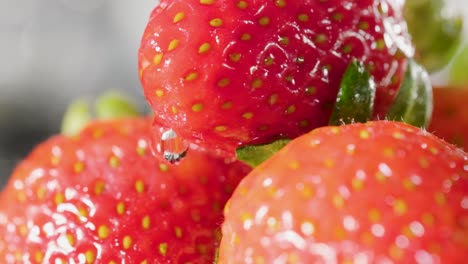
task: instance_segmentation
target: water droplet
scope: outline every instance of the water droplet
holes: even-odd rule
[[[161,138],[161,147],[160,151],[162,152],[165,159],[170,162],[173,163],[177,162],[183,159],[187,153],[188,149],[188,144],[171,129],[170,129],[162,133]]]

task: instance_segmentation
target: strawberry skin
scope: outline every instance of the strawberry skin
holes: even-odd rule
[[[0,263],[211,263],[220,238],[219,226],[223,219],[222,208],[239,181],[250,169],[238,162],[229,163],[192,148],[184,161],[178,165],[167,164],[151,154],[151,122],[147,118],[95,122],[88,126],[76,137],[55,136],[39,146],[18,166],[0,198]]]
[[[468,87],[436,87],[433,90],[434,104],[434,108],[431,122],[428,131],[429,131],[451,143],[456,145],[464,149],[464,151],[468,151]]]
[[[278,0],[274,1],[174,0],[162,0],[153,12],[143,35],[139,52],[139,65],[141,80],[146,98],[157,114],[155,120],[160,126],[171,128],[182,137],[205,147],[215,148],[232,152],[237,146],[268,142],[277,137],[294,138],[328,122],[343,73],[353,58],[362,61],[375,79],[377,89],[374,116],[383,118],[400,85],[406,65],[405,56],[412,56],[413,51],[401,12],[401,1],[377,0],[352,1],[332,0],[320,1],[316,0],[300,1]]]
[[[319,128],[295,140],[243,179],[225,208],[225,222],[222,227],[223,235],[220,248],[219,263],[439,263],[465,263],[468,256],[468,154],[443,141],[429,133],[403,123],[384,121],[377,121],[363,124]]]

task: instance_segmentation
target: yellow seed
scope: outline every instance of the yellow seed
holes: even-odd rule
[[[230,60],[234,62],[238,62],[241,58],[241,54],[239,53],[234,53],[229,55]]]
[[[336,13],[332,15],[333,20],[337,21],[341,21],[343,18],[344,17],[342,13]]]
[[[198,73],[194,71],[192,72],[190,72],[185,78],[186,81],[192,81],[198,78]]]
[[[274,62],[274,58],[270,56],[269,55],[266,59],[265,57],[264,63],[266,66],[270,66],[273,65]]]
[[[180,43],[180,40],[176,39],[172,40],[169,44],[168,49],[168,51],[171,51],[178,47]]]
[[[332,201],[335,206],[336,207],[340,209],[343,208],[344,204],[344,200],[343,197],[337,194],[333,196]]]
[[[166,256],[168,249],[168,244],[166,243],[160,243],[158,247],[159,249],[159,253],[164,256]]]
[[[268,103],[269,105],[273,105],[277,103],[279,96],[278,94],[272,94],[268,99]]]
[[[267,125],[263,125],[259,127],[260,132],[261,131],[265,131],[268,130],[268,126]]]
[[[120,161],[118,157],[114,156],[110,156],[112,157],[109,160],[109,164],[112,168],[116,168],[120,165]]]
[[[221,105],[222,110],[223,109],[230,109],[232,106],[233,105],[232,102],[229,101],[224,103]]]
[[[203,110],[204,106],[203,104],[199,103],[192,105],[192,111],[195,112],[199,112]]]
[[[137,180],[135,183],[135,188],[138,193],[143,193],[144,191],[145,185],[144,187],[144,182],[141,180]]]
[[[341,50],[343,54],[348,54],[353,50],[353,46],[351,44],[347,44],[343,46]]]
[[[153,59],[153,63],[156,65],[159,65],[161,63],[163,56],[163,54],[161,53],[159,53],[155,55]]]
[[[358,191],[363,189],[364,184],[363,180],[355,178],[352,181],[352,187],[353,189]]]
[[[378,50],[383,50],[385,47],[385,41],[383,39],[379,39],[375,44],[375,48]]]
[[[263,85],[263,81],[261,79],[257,78],[253,80],[251,85],[252,87],[252,88],[256,89],[261,87]]]
[[[168,165],[164,164],[165,163],[160,163],[159,165],[159,169],[163,172],[167,172],[169,169]]]
[[[377,223],[376,222],[380,221],[381,217],[380,212],[376,209],[372,209],[368,212],[368,216],[369,220],[373,223]]]
[[[220,18],[214,18],[216,19],[212,19],[209,23],[211,26],[216,27],[221,27],[223,24],[223,20]]]
[[[207,53],[211,48],[211,45],[208,43],[206,42],[202,44],[199,48],[198,53],[201,54]]]
[[[400,132],[395,132],[391,135],[396,139],[401,139],[405,138],[404,134],[403,134]]]
[[[65,200],[64,194],[60,193],[58,193],[55,195],[55,199],[54,200],[56,205],[62,204]]]
[[[45,187],[41,186],[37,189],[36,194],[39,200],[43,200],[45,197],[47,193],[47,191]]]
[[[253,113],[251,112],[247,112],[243,114],[242,117],[246,119],[251,119],[253,117]]]
[[[99,225],[98,232],[98,237],[101,239],[105,239],[109,236],[110,232],[110,230],[107,226],[103,225],[101,225],[100,227]]]
[[[95,184],[94,189],[94,193],[97,195],[101,195],[103,192],[105,188],[105,183],[103,181],[99,181]]]
[[[38,251],[38,253],[37,251],[34,255],[34,258],[37,263],[41,263],[43,260],[43,253]]]
[[[93,251],[89,250],[85,252],[85,256],[86,262],[88,264],[94,263],[95,259],[95,253]]]
[[[24,237],[28,234],[28,230],[27,226],[23,224],[24,225],[19,226],[19,227],[18,231],[20,235]]]
[[[124,237],[122,241],[123,248],[125,249],[129,249],[132,245],[133,242],[131,237],[127,235],[127,236]]]
[[[227,127],[225,126],[217,126],[216,125],[215,130],[220,132],[228,130],[227,129]]]
[[[400,199],[396,199],[393,205],[393,211],[398,215],[402,215],[406,213],[408,209],[405,201]]]
[[[185,13],[183,12],[179,12],[174,16],[173,21],[173,23],[177,23],[181,21],[185,18]]]
[[[300,163],[297,161],[293,161],[289,163],[288,166],[290,168],[295,170],[299,168],[300,167]]]
[[[366,130],[361,130],[359,135],[361,139],[368,139],[370,136],[370,132]]]
[[[147,215],[143,217],[142,220],[142,225],[143,229],[149,229],[151,224],[151,220],[149,216]]]
[[[288,37],[280,37],[279,39],[279,43],[284,46],[285,46],[289,45],[290,41]]]
[[[157,89],[155,92],[156,96],[160,97],[164,96],[164,91],[160,89]]]
[[[446,204],[447,200],[446,196],[441,192],[436,192],[434,196],[434,198],[436,202],[438,205],[442,205]]]
[[[84,171],[84,164],[81,162],[76,162],[74,165],[74,172],[76,173],[80,173]]]
[[[403,250],[395,245],[391,245],[389,249],[389,254],[392,258],[396,260],[400,260],[403,256],[404,253]]]
[[[324,34],[319,34],[314,38],[314,42],[321,44],[325,43],[327,40],[328,39],[326,35]]]
[[[262,26],[267,26],[270,22],[270,18],[268,17],[261,17],[259,20],[259,24]]]
[[[307,22],[309,20],[309,16],[306,14],[299,14],[298,16],[298,20],[302,22]]]
[[[316,88],[314,86],[310,86],[305,88],[307,89],[305,90],[307,94],[311,95],[316,93]]]
[[[286,1],[284,0],[276,0],[275,3],[276,6],[281,8],[286,6]]]
[[[70,246],[75,246],[76,240],[74,236],[72,235],[74,234],[68,233],[66,234],[66,238]]]
[[[200,3],[204,5],[210,5],[214,3],[214,0],[200,0]]]
[[[241,35],[241,40],[246,41],[248,41],[252,39],[252,36],[250,34],[246,33],[245,33]]]
[[[183,232],[181,228],[179,227],[175,227],[175,234],[177,238],[181,238],[183,234]]]
[[[359,22],[359,25],[358,25],[361,30],[365,30],[369,29],[369,23],[365,21],[363,21]]]
[[[171,106],[171,110],[173,114],[177,114],[178,112],[178,110],[176,106]]]
[[[324,162],[325,167],[327,168],[331,168],[335,167],[335,161],[332,159],[326,159]]]
[[[230,83],[230,79],[226,78],[222,78],[224,79],[219,80],[217,84],[218,87],[223,87],[221,88],[228,86]]]
[[[123,215],[125,212],[125,204],[123,202],[119,202],[116,207],[116,210],[119,215]]]
[[[296,106],[294,105],[290,105],[286,110],[286,114],[291,114],[295,112],[296,110]]]
[[[302,120],[299,122],[299,126],[301,127],[305,127],[309,126],[310,122],[307,120]]]
[[[237,3],[237,7],[240,9],[246,9],[248,6],[247,2],[242,0]]]

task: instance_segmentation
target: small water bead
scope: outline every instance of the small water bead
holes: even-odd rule
[[[160,146],[160,150],[163,154],[164,158],[171,163],[177,162],[183,159],[187,153],[188,149],[188,144],[171,129],[170,129],[162,133],[161,138]]]

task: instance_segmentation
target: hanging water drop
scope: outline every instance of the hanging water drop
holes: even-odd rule
[[[183,159],[187,153],[188,149],[188,144],[171,129],[170,129],[162,133],[161,138],[161,151],[165,159],[171,163],[177,162]]]

